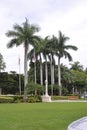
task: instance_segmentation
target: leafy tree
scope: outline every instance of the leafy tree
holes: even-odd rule
[[[0,52],[0,73],[3,69],[4,71],[6,67],[6,65],[3,58],[2,54]]]
[[[7,45],[8,48],[10,48],[14,46],[14,45],[18,46],[22,44],[24,44],[24,100],[26,100],[27,93],[26,88],[26,86],[28,82],[27,67],[27,57],[29,46],[29,44],[34,44],[34,43],[38,38],[39,37],[34,34],[39,31],[39,27],[35,25],[29,24],[28,20],[26,18],[26,21],[20,26],[19,24],[15,24],[13,27],[13,30],[9,30],[6,34],[8,37],[12,37],[12,38],[8,44]]]
[[[86,90],[87,90],[86,86],[87,88],[87,74],[85,72],[76,70],[71,70],[71,72],[74,76],[74,87],[80,92]]]
[[[68,93],[71,92],[74,84],[75,75],[71,73],[71,70],[66,66],[62,64],[61,65],[61,78],[62,86],[66,88],[68,91]]]
[[[87,75],[87,66],[84,71]]]
[[[42,85],[32,82],[31,81],[28,85],[27,83],[27,89],[28,93],[32,95],[36,95],[35,92],[35,90],[37,90],[37,94],[40,95],[42,95],[44,91],[43,87],[44,88]]]
[[[0,87],[2,91],[2,94],[19,94],[19,74],[18,74],[14,72],[9,73],[5,72],[1,72],[0,75]],[[24,76],[22,74],[21,76],[21,88],[23,92],[23,89],[24,83],[23,80]]]

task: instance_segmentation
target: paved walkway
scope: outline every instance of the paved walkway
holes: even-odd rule
[[[76,121],[75,121],[69,125],[67,130],[87,130],[87,116],[85,117],[84,117]]]
[[[51,102],[87,102],[87,100],[51,100]]]

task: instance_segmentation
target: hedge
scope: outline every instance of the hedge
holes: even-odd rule
[[[11,97],[5,96],[7,97],[3,96],[0,96],[0,103],[13,103],[13,97]]]
[[[23,100],[23,96],[17,95],[13,95],[15,96],[0,96],[0,103],[20,103],[25,102]],[[41,96],[37,96],[39,95],[35,96],[28,96],[26,101],[27,103],[31,103],[42,102],[42,100]]]

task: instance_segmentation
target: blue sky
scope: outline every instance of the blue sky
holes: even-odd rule
[[[69,37],[70,37],[70,39],[66,44],[74,45],[78,47],[78,51],[77,52],[71,51],[70,52],[73,58],[73,61],[78,61],[85,67],[83,68],[87,67],[87,59],[86,55],[87,49],[87,13],[86,15],[87,9],[87,0],[31,0],[0,0],[0,51],[3,56],[7,66],[6,71],[17,71],[18,73],[18,58],[20,54],[21,62],[21,72],[23,72],[23,54],[24,54],[23,50],[23,46],[21,46],[17,48],[15,47],[11,49],[7,49],[7,47],[6,46],[9,40],[10,39],[6,37],[5,34],[8,30],[12,29],[12,26],[16,23],[21,24],[25,21],[25,17],[27,17],[31,25],[33,23],[39,25],[41,29],[39,33],[39,35],[43,36],[44,37],[48,35],[52,36],[53,34],[56,36],[58,36],[58,31],[61,30],[63,34],[64,34]],[[69,66],[69,64],[68,60],[66,60],[62,59],[61,63],[62,62],[68,66]]]

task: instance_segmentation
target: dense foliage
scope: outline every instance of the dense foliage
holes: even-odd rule
[[[1,94],[19,94],[19,74],[13,73],[2,72],[1,74],[0,72],[0,86]],[[24,84],[23,79],[23,75],[21,75],[21,89],[23,93],[23,86]]]
[[[6,62],[5,64],[3,56],[0,52],[0,72],[5,70],[6,66]]]

